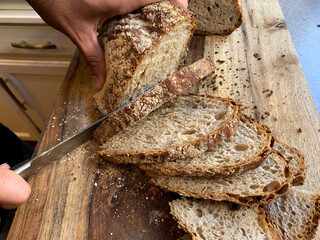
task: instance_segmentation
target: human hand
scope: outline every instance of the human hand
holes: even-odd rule
[[[10,170],[10,166],[7,164],[4,164],[0,165],[0,208],[11,209],[15,208],[26,201],[28,199],[31,192],[31,189],[29,185],[21,176]]]
[[[105,81],[105,62],[104,55],[97,38],[97,27],[107,19],[118,15],[122,15],[133,11],[141,7],[154,2],[158,2],[159,0],[92,0],[62,0],[58,1],[38,0],[27,0],[29,3],[47,24],[67,35],[82,52],[92,72],[92,87],[97,90],[101,89]],[[180,4],[185,7],[188,5],[187,0],[171,0]]]

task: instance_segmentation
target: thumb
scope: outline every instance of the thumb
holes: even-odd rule
[[[186,8],[188,7],[188,1],[186,0],[172,0],[174,1]]]
[[[0,207],[3,208],[10,209],[15,208],[27,200],[31,192],[31,189],[28,183],[19,175],[12,171],[5,168],[0,168]]]
[[[105,60],[103,50],[99,43],[96,33],[97,32],[91,32],[93,33],[83,36],[82,35],[83,39],[76,43],[85,57],[86,61],[89,66],[91,70],[92,76],[92,87],[96,90],[100,90],[102,87],[105,81],[106,75]]]

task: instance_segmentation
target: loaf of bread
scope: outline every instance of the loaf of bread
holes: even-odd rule
[[[274,201],[262,207],[266,213],[267,219],[275,228],[279,236],[284,240],[309,240],[314,239],[319,224],[320,210],[320,194],[317,194],[307,191],[291,188],[288,193],[280,197]]]
[[[240,119],[239,106],[229,99],[186,95],[184,96],[178,96],[165,103],[159,108],[152,112],[146,117],[104,143],[101,147],[99,153],[105,160],[117,163],[147,163],[167,161],[179,158],[194,157],[202,153],[220,143],[223,139],[231,137],[238,127]]]
[[[210,34],[225,35],[230,34],[241,25],[243,21],[242,10],[238,0],[188,0],[189,5],[189,9],[196,14],[196,33],[201,34]]]
[[[171,213],[178,223],[180,227],[186,231],[191,235],[193,240],[232,240],[275,240],[279,239],[273,230],[273,228],[266,220],[263,212],[256,206],[252,207],[242,206],[226,202],[218,202],[210,200],[204,200],[183,198],[181,199],[170,202],[170,207]]]
[[[136,122],[142,119],[152,111],[156,109],[169,100],[206,76],[212,73],[214,69],[213,63],[209,57],[206,57],[188,66],[181,69],[165,80],[158,84],[149,91],[123,107],[118,111],[107,118],[94,132],[94,137],[96,141],[102,143],[108,140],[115,135],[121,132]]]
[[[252,169],[258,168],[268,155],[271,148],[271,135],[268,130],[262,126],[256,121],[250,119],[242,115],[237,131],[232,135],[231,139],[224,139],[220,144],[193,158],[181,159],[175,159],[171,161],[166,161],[161,163],[139,164],[140,168],[151,171],[156,171],[166,175],[175,175],[217,177],[230,176],[236,174],[240,174]]]
[[[151,181],[156,185],[166,190],[173,191],[185,196],[223,201],[223,200],[249,206],[268,203],[277,197],[283,194],[288,190],[292,183],[293,177],[292,168],[280,154],[274,150],[273,150],[261,165],[256,169],[240,174],[235,175],[230,177],[222,178],[190,177],[186,176],[174,176],[158,175],[156,172],[148,173],[152,176]]]
[[[179,5],[171,1],[162,1],[142,7],[139,11],[109,20],[101,27],[99,35],[104,49],[106,65],[106,81],[102,89],[94,94],[94,105],[99,115],[104,116],[138,96],[150,88],[173,74],[181,65],[186,54],[187,48],[193,34],[195,27],[195,19],[193,13]]]

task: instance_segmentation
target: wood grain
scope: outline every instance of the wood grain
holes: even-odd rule
[[[270,127],[276,136],[282,141],[299,149],[305,154],[308,167],[306,184],[302,188],[320,192],[320,165],[318,159],[320,151],[320,121],[279,5],[276,0],[265,1],[243,0],[244,24],[230,36],[195,36],[191,44],[186,65],[204,56],[210,55],[216,64],[216,73],[189,90],[194,93],[230,97],[242,103],[244,112]],[[30,178],[29,182],[32,187],[31,197],[25,204],[18,208],[7,239],[178,239],[182,234],[170,215],[167,203],[173,196],[151,186],[142,174],[133,169],[119,168],[101,163],[94,154],[96,145],[89,141],[61,159]],[[92,94],[90,84],[90,73],[81,55],[77,53],[73,60],[38,148],[38,154],[96,120],[92,104]]]

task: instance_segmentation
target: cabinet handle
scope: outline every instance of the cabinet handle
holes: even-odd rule
[[[56,49],[57,47],[56,45],[51,43],[52,42],[47,42],[47,44],[30,44],[24,41],[19,42],[21,43],[11,43],[11,46],[15,48],[32,49]]]
[[[14,101],[19,107],[21,109],[25,111],[28,109],[23,105],[25,104],[22,104],[14,94],[7,85],[5,80],[4,79],[0,77],[0,83],[1,85],[8,94]]]

